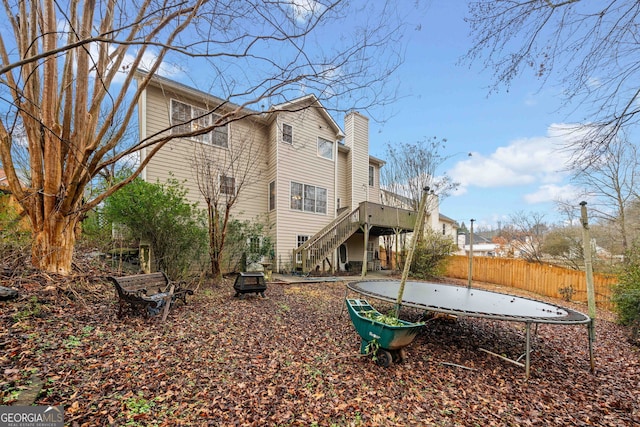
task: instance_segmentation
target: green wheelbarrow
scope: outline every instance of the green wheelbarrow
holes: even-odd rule
[[[386,367],[390,366],[393,362],[399,363],[406,359],[404,348],[412,342],[423,323],[414,323],[383,315],[373,308],[366,300],[356,299],[346,299],[346,303],[350,317],[361,339],[360,354],[372,354],[377,364]]]

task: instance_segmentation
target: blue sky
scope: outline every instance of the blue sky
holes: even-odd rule
[[[454,156],[441,169],[461,184],[460,191],[441,202],[441,213],[468,225],[471,218],[476,220],[476,226],[495,226],[509,221],[509,216],[519,211],[544,213],[547,221],[557,223],[561,218],[555,208],[554,200],[561,198],[575,204],[578,212],[580,198],[564,171],[567,155],[558,149],[567,133],[561,130],[562,123],[571,123],[570,112],[562,108],[561,88],[550,85],[542,88],[540,82],[531,76],[522,76],[514,81],[509,89],[503,88],[497,93],[489,94],[488,86],[493,83],[491,74],[483,70],[481,62],[457,65],[471,46],[468,24],[463,21],[467,10],[465,1],[430,2],[423,16],[415,16],[416,23],[411,23],[405,61],[398,73],[402,98],[392,106],[393,114],[382,124],[371,121],[370,150],[372,155],[383,158],[386,143],[419,141],[426,137],[446,138],[448,142],[442,154]]]

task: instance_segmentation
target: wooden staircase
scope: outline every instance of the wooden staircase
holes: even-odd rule
[[[357,231],[360,225],[360,207],[358,207],[350,212],[346,210],[330,223],[300,246],[293,250],[293,260],[297,263],[299,253],[302,263],[302,271],[306,272],[318,265],[326,258],[330,256],[338,247]]]

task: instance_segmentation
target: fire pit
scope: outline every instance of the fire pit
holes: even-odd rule
[[[236,278],[234,285],[234,289],[237,293],[233,296],[243,298],[245,293],[253,293],[260,294],[263,298],[265,297],[264,292],[267,287],[264,275],[262,272],[241,272]]]

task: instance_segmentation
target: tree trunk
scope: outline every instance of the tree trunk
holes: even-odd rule
[[[217,209],[210,203],[208,203],[208,214],[209,236],[209,244],[211,268],[211,272],[214,284],[218,284],[222,281],[221,258],[220,243],[218,225],[219,227],[219,217]]]
[[[42,223],[41,227],[34,227],[32,246],[32,263],[35,268],[52,273],[67,275],[71,273],[72,269],[72,260],[76,239],[76,233],[79,226],[80,215],[76,215],[69,217],[64,217],[59,214],[54,214],[47,217],[47,220]]]

